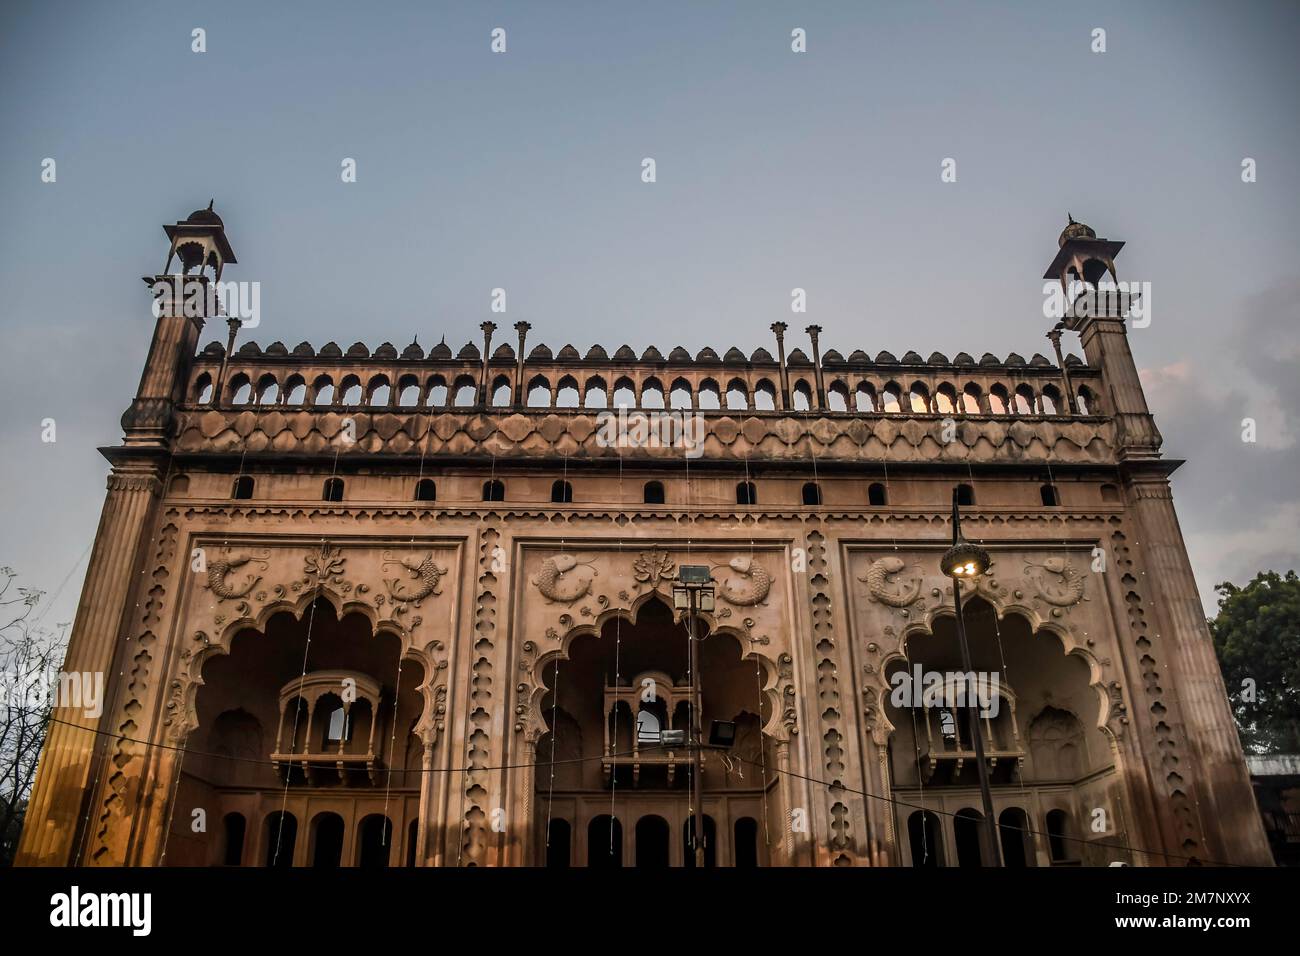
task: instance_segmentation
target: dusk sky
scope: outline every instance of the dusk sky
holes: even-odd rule
[[[5,2],[0,9],[0,329],[3,345],[0,558],[28,586],[58,593],[45,623],[72,619],[109,467],[96,448],[121,441],[120,415],[133,397],[153,326],[143,276],[161,272],[168,248],[161,227],[214,200],[239,260],[223,278],[261,282],[261,324],[241,340],[381,345],[476,342],[495,287],[508,290],[508,323],[530,320],[533,343],[701,349],[774,347],[768,324],[791,320],[791,345],[806,348],[803,324],[821,324],[824,349],[1050,355],[1041,281],[1068,213],[1127,245],[1117,261],[1121,279],[1151,282],[1151,326],[1129,333],[1168,456],[1188,460],[1174,477],[1175,501],[1207,610],[1215,582],[1299,566],[1300,312],[1300,3],[1005,3],[537,2],[505,3]],[[807,289],[808,315],[790,317],[791,288]],[[491,30],[506,30],[507,52],[491,52]],[[957,182],[940,181],[943,159],[956,159]],[[1242,419],[1258,422],[1258,441],[1242,442]],[[657,182],[641,182],[643,158],[656,160]],[[356,159],[357,182],[341,182],[343,159]],[[791,51],[793,29],[807,31],[807,53]],[[191,51],[193,29],[206,30],[206,53]],[[45,418],[56,420],[56,442],[40,439]],[[44,159],[56,160],[56,182],[42,182]],[[1106,30],[1106,52],[1092,52],[1095,28]],[[1258,181],[1242,182],[1245,158],[1254,159]]]

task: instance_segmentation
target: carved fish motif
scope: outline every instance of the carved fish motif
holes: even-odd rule
[[[735,584],[732,579],[724,579],[719,590],[722,597],[730,603],[739,606],[752,606],[761,603],[768,595],[772,581],[771,575],[749,557],[737,557],[728,562],[728,567],[743,577],[743,583]]]
[[[439,594],[438,587],[441,576],[446,573],[445,569],[436,565],[431,552],[418,561],[412,558],[401,558],[400,562],[411,574],[413,578],[418,579],[421,583],[414,591],[406,592],[402,587],[399,579],[395,578],[385,582],[393,600],[406,603],[418,601],[432,594]]]
[[[208,562],[208,588],[221,599],[239,599],[247,595],[261,581],[261,576],[249,574],[242,589],[237,590],[229,586],[225,579],[231,572],[252,560],[251,555],[236,555],[224,556]]]
[[[584,597],[590,590],[595,574],[594,568],[588,576],[580,572],[571,574],[580,564],[574,556],[566,554],[558,554],[544,560],[538,573],[533,579],[533,583],[546,598],[552,601],[570,603]]]
[[[888,606],[900,608],[911,604],[919,598],[922,582],[919,576],[906,584],[900,584],[897,590],[890,590],[890,578],[903,570],[906,566],[902,559],[894,556],[887,556],[875,560],[869,567],[866,575],[858,580],[867,584],[870,595],[873,599]]]
[[[1083,598],[1085,586],[1084,577],[1072,567],[1066,559],[1058,557],[1052,557],[1046,559],[1040,566],[1027,562],[1028,566],[1041,568],[1049,574],[1056,575],[1059,580],[1058,584],[1049,584],[1044,581],[1042,574],[1033,576],[1038,596],[1051,605],[1058,607],[1070,607],[1076,604]]]

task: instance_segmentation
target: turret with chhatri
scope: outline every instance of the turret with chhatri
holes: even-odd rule
[[[1148,408],[1128,341],[1125,315],[1135,298],[1122,290],[1104,290],[1099,294],[1098,283],[1108,274],[1118,282],[1114,259],[1125,244],[1122,240],[1100,239],[1091,227],[1075,220],[1067,212],[1068,223],[1059,236],[1057,255],[1044,273],[1044,278],[1058,280],[1065,295],[1066,310],[1063,327],[1080,335],[1088,366],[1102,370],[1105,395],[1109,398],[1115,418],[1120,457],[1125,459],[1158,458],[1162,439]],[[1082,283],[1083,289],[1071,288],[1071,283]]]
[[[210,200],[207,208],[194,211],[185,219],[163,227],[171,243],[164,270],[164,274],[170,269],[173,259],[179,256],[182,266],[182,274],[187,275],[193,272],[202,273],[205,268],[210,267],[214,270],[214,278],[220,282],[224,264],[238,262],[227,239],[222,219],[214,210],[214,200]]]
[[[211,199],[207,208],[194,211],[186,219],[162,226],[171,243],[162,274],[142,277],[155,298],[154,312],[157,318],[149,353],[135,399],[121,419],[128,445],[163,445],[172,410],[182,394],[205,318],[213,311],[214,297],[209,294],[210,281],[220,281],[224,265],[238,261],[225,233],[224,224]],[[177,275],[167,273],[179,256],[182,271]]]
[[[1045,273],[1043,278],[1059,280],[1063,290],[1068,291],[1068,284],[1072,277],[1094,289],[1108,271],[1114,281],[1118,282],[1114,259],[1125,244],[1122,240],[1099,239],[1091,227],[1076,220],[1067,212],[1068,223],[1058,238],[1059,252]]]

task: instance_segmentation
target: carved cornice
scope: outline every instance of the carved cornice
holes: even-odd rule
[[[252,505],[235,502],[210,502],[184,507],[184,499],[173,499],[173,504],[182,508],[188,521],[217,516],[225,521],[234,518],[281,518],[316,520],[327,517],[371,521],[382,517],[436,523],[461,520],[471,524],[491,518],[513,521],[581,523],[586,522],[657,525],[667,522],[703,527],[713,523],[746,526],[771,523],[826,524],[850,523],[858,527],[887,527],[899,525],[947,526],[950,519],[946,510],[860,508],[828,511],[801,509],[660,508],[653,510],[584,507],[576,510],[551,506],[441,505],[434,507],[357,506],[316,502]],[[972,528],[993,529],[1006,526],[1053,526],[1107,522],[1123,515],[1119,507],[1103,510],[997,511],[963,513],[962,522]]]
[[[682,447],[618,448],[602,439],[598,412],[556,413],[484,413],[362,412],[208,409],[191,408],[177,412],[174,451],[179,454],[275,454],[293,456],[337,453],[341,460],[371,456],[441,456],[445,458],[543,460],[562,455],[573,459],[681,462]],[[923,464],[1052,462],[1103,465],[1114,462],[1114,425],[1108,420],[960,418],[953,440],[945,441],[944,416],[739,414],[703,413],[707,428],[701,446],[704,461],[800,462],[814,456],[819,462],[915,462]]]
[[[1132,486],[1134,495],[1137,499],[1159,499],[1172,500],[1172,490],[1167,480],[1160,479],[1153,481],[1135,481]]]
[[[106,484],[108,491],[146,491],[155,496],[161,495],[162,489],[162,483],[155,475],[149,474],[127,473],[109,473]]]

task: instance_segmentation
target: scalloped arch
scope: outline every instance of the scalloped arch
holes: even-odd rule
[[[532,686],[528,698],[531,729],[542,735],[547,729],[541,717],[541,702],[548,688],[541,676],[553,661],[571,660],[570,650],[574,641],[581,637],[593,636],[598,639],[606,624],[618,617],[635,625],[642,609],[650,600],[658,600],[673,612],[675,623],[680,622],[680,614],[674,611],[658,590],[651,589],[635,597],[629,606],[608,606],[590,622],[575,624],[559,636],[559,645],[538,654],[530,669],[529,679]],[[740,652],[740,661],[755,660],[762,671],[763,679],[762,695],[769,709],[769,717],[761,731],[774,740],[788,740],[782,723],[781,695],[778,683],[778,663],[759,651],[756,644],[748,639],[741,629],[730,625],[718,624],[713,615],[701,612],[700,617],[708,626],[709,636],[726,636],[735,642]],[[752,645],[746,652],[747,641]]]
[[[402,660],[413,660],[421,666],[425,678],[418,688],[425,705],[416,729],[423,736],[432,731],[438,720],[436,678],[447,662],[437,658],[433,652],[445,649],[439,640],[431,640],[423,648],[415,644],[409,631],[394,620],[380,618],[377,611],[364,601],[346,598],[331,587],[323,584],[291,600],[285,598],[270,602],[254,615],[244,613],[227,623],[214,641],[200,630],[191,637],[203,645],[189,654],[171,683],[165,720],[170,739],[184,739],[199,726],[196,707],[198,690],[205,684],[202,674],[207,662],[216,657],[229,655],[235,636],[244,631],[253,630],[264,636],[271,619],[280,614],[288,614],[300,623],[310,607],[322,599],[333,609],[338,621],[357,613],[366,619],[373,639],[385,634],[398,638]],[[241,601],[239,607],[247,608]]]
[[[965,599],[977,598],[991,606],[1000,622],[1014,615],[1024,620],[1033,636],[1046,631],[1060,642],[1065,656],[1076,655],[1086,664],[1089,674],[1089,685],[1098,696],[1098,712],[1095,727],[1105,734],[1114,752],[1116,747],[1115,733],[1109,725],[1110,695],[1103,666],[1092,650],[1078,641],[1070,631],[1049,618],[1044,618],[1036,609],[1017,602],[1004,602],[992,595],[982,591]],[[877,723],[878,743],[882,746],[896,728],[889,719],[883,704],[883,692],[889,688],[884,674],[897,661],[907,661],[907,645],[916,636],[931,636],[934,632],[934,622],[940,617],[955,618],[955,609],[947,604],[941,603],[926,609],[922,619],[909,621],[902,629],[897,648],[882,654],[870,687],[879,703]]]

